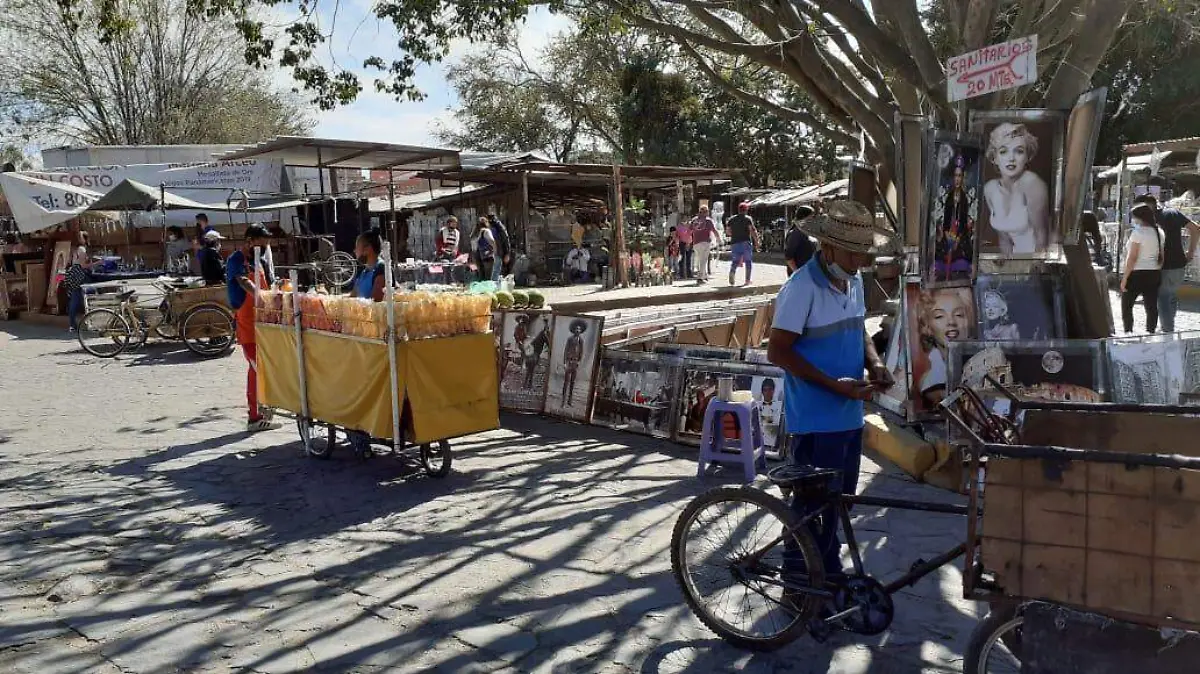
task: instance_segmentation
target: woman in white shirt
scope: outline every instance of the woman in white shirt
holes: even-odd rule
[[[1140,295],[1143,300],[1147,318],[1147,332],[1152,333],[1156,331],[1159,315],[1157,300],[1161,279],[1163,234],[1156,225],[1154,208],[1146,204],[1139,204],[1131,212],[1134,227],[1129,239],[1120,287],[1122,295],[1122,317],[1125,334],[1133,331],[1133,307]]]

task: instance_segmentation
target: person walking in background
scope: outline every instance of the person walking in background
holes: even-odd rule
[[[1123,326],[1126,334],[1133,331],[1133,307],[1140,295],[1143,299],[1146,311],[1147,332],[1152,333],[1156,331],[1159,315],[1158,297],[1162,279],[1163,245],[1163,233],[1155,224],[1155,208],[1147,203],[1140,203],[1131,210],[1134,227],[1128,242],[1122,278],[1120,283]]]
[[[675,234],[679,242],[680,258],[678,267],[677,278],[684,279],[689,279],[693,277],[693,257],[694,253],[691,223],[687,222],[677,226]]]
[[[752,281],[753,252],[760,244],[760,239],[753,220],[749,214],[750,206],[748,202],[741,202],[739,206],[739,213],[728,220],[725,226],[726,234],[731,245],[731,265],[729,273],[729,285],[734,285],[736,281],[736,271],[744,263],[746,272],[744,285],[749,286]]]
[[[68,294],[68,305],[67,309],[69,326],[69,332],[75,332],[78,328],[78,316],[83,312],[84,304],[84,295],[82,286],[88,282],[91,262],[88,252],[89,238],[87,232],[80,230],[75,237],[75,245],[72,249],[69,266],[65,271],[63,283]],[[57,274],[57,269],[52,271]]]
[[[1200,227],[1176,208],[1158,208],[1156,197],[1148,194],[1135,199],[1136,203],[1148,205],[1155,210],[1155,223],[1162,233],[1163,248],[1162,253],[1161,282],[1157,301],[1163,332],[1175,332],[1175,317],[1178,307],[1178,293],[1185,279],[1187,266],[1193,259],[1197,245],[1200,241]],[[1185,253],[1183,242],[1183,231],[1188,231],[1188,245]]]
[[[480,280],[498,280],[494,273],[498,261],[496,257],[497,248],[496,240],[486,217],[480,217],[478,221],[471,240],[471,246],[472,256],[478,268]]]
[[[493,266],[491,280],[498,283],[511,260],[512,247],[509,232],[501,220],[495,215],[488,215],[489,224],[496,246],[495,258],[496,262]]]
[[[701,206],[698,214],[689,224],[692,238],[695,261],[696,276],[701,284],[706,283],[709,278],[708,258],[713,244],[719,242],[720,234],[713,220],[709,214],[708,206]]]
[[[816,251],[816,246],[809,237],[801,228],[803,221],[815,213],[814,209],[803,204],[797,208],[794,218],[790,224],[790,228],[785,238],[784,247],[784,254],[787,267],[787,273],[789,277],[797,270],[805,265],[811,258]]]
[[[673,275],[678,275],[680,262],[680,244],[677,232],[677,227],[672,226],[669,231],[666,244],[666,249],[665,254],[667,262],[667,267]]]
[[[227,261],[226,270],[227,293],[230,306],[235,312],[236,338],[248,363],[246,394],[248,409],[247,431],[253,433],[271,429],[270,413],[259,407],[257,393],[257,368],[255,326],[255,303],[259,290],[269,288],[272,281],[269,268],[264,265],[262,274],[256,272],[254,258],[255,247],[261,249],[264,253],[269,243],[270,234],[262,225],[252,224],[246,229],[243,249],[234,252]]]

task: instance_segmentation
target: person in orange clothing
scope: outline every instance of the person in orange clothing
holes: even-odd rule
[[[252,433],[270,429],[270,414],[259,407],[257,392],[257,367],[255,333],[255,300],[258,290],[270,288],[269,270],[264,264],[263,271],[255,279],[254,252],[256,247],[262,249],[264,255],[270,239],[270,233],[261,225],[253,224],[246,229],[244,247],[230,255],[226,263],[227,292],[230,306],[235,312],[236,338],[248,363],[246,390],[248,411],[247,431]]]

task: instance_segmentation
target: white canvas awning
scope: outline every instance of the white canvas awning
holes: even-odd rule
[[[1170,156],[1172,151],[1160,151],[1162,152],[1127,157],[1124,161],[1117,165],[1102,172],[1097,177],[1101,179],[1115,178],[1123,169],[1134,173],[1149,170],[1154,160],[1160,161]]]

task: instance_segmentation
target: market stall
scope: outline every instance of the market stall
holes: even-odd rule
[[[339,431],[352,439],[364,436],[389,445],[398,456],[407,444],[420,446],[422,461],[428,473],[441,477],[450,467],[449,439],[500,427],[495,343],[490,333],[492,296],[451,290],[402,292],[394,291],[389,247],[386,243],[381,258],[387,267],[384,302],[299,291],[294,271],[289,290],[269,290],[259,294],[256,315],[259,397],[263,404],[295,414],[306,452],[321,459],[329,456],[337,443]]]

